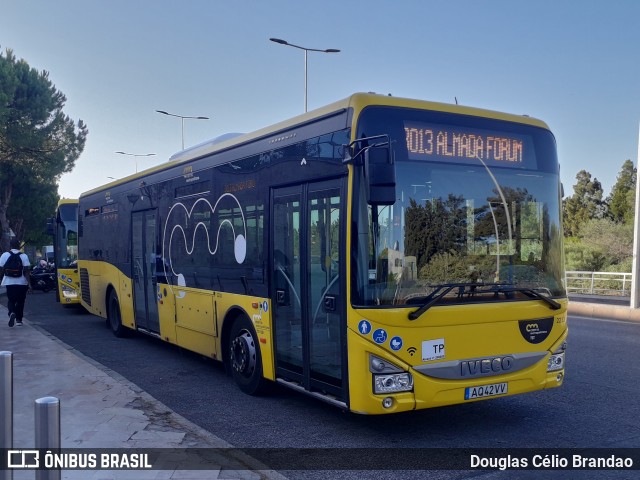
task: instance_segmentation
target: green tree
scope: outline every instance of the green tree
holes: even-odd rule
[[[626,160],[623,164],[611,192],[606,201],[609,207],[609,213],[614,222],[633,223],[635,211],[635,195],[637,172],[631,160]]]
[[[37,246],[37,247],[51,243],[51,237],[45,233],[45,223],[47,218],[52,216],[59,199],[57,184],[51,181],[43,182],[38,182],[27,176],[19,176],[14,183],[14,192],[28,192],[13,196],[7,212],[8,220],[15,234],[29,245]]]
[[[628,263],[631,261],[633,249],[633,224],[627,224],[617,223],[610,219],[595,219],[587,223],[583,229],[583,242],[602,252],[607,263],[606,267]]]
[[[630,271],[631,267],[633,247],[633,223],[623,224],[608,218],[590,220],[581,228],[581,236],[568,239],[565,243],[566,265],[567,270],[602,271]]]
[[[606,214],[607,210],[606,204],[603,200],[603,190],[601,184],[596,178],[592,178],[591,174],[585,170],[581,170],[576,176],[577,182],[574,186],[574,194],[570,197],[564,199],[563,204],[563,219],[565,236],[579,236],[581,228],[591,219],[603,218]]]
[[[565,261],[565,267],[567,271],[603,271],[607,265],[607,261],[602,252],[598,249],[586,243],[577,237],[570,237],[565,239],[564,245]]]
[[[30,197],[33,202],[37,193],[29,190],[23,191],[17,188],[19,178],[29,178],[33,185],[56,185],[61,175],[72,170],[77,159],[83,151],[88,131],[81,119],[76,123],[63,113],[66,97],[54,87],[46,71],[39,72],[29,66],[25,60],[18,60],[9,48],[4,54],[0,53],[0,227],[2,231],[1,247],[7,249],[10,233],[9,210],[12,200],[20,196]],[[14,224],[24,220],[19,212],[14,212],[13,220]],[[44,224],[44,216],[40,221]]]
[[[405,255],[416,257],[418,270],[430,262],[433,256],[440,253],[449,253],[459,250],[464,245],[466,238],[466,216],[462,197],[449,194],[447,199],[438,198],[430,200],[426,200],[424,206],[417,203],[414,199],[410,199],[410,204],[405,213]]]

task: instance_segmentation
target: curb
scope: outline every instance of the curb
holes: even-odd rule
[[[573,315],[596,318],[620,320],[629,321],[640,322],[640,309],[634,309],[629,306],[581,302],[569,301],[568,314]]]

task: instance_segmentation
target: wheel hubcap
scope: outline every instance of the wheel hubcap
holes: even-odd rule
[[[246,376],[250,376],[255,368],[256,360],[256,353],[254,340],[248,332],[244,331],[232,341],[231,348],[231,364],[233,369],[238,373]]]

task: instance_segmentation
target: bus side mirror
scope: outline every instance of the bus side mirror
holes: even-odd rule
[[[56,218],[52,217],[47,219],[46,227],[46,231],[47,235],[51,235],[51,236],[55,235],[55,219]]]
[[[395,165],[392,158],[390,148],[388,147],[376,147],[368,148],[364,153],[364,162],[367,193],[367,201],[369,205],[393,205],[396,200],[396,184]]]

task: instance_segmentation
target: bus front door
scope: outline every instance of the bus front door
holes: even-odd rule
[[[132,270],[135,316],[136,327],[152,332],[159,333],[159,318],[157,300],[157,286],[156,257],[159,252],[156,251],[156,211],[152,210],[132,212]]]
[[[323,182],[311,183],[272,190],[271,230],[273,250],[271,262],[273,319],[275,332],[276,368],[277,377],[300,384],[307,390],[326,392],[344,400],[346,394],[346,364],[343,354],[346,331],[343,319],[345,312],[343,249],[339,247],[344,241],[343,200],[344,180],[337,179]]]

